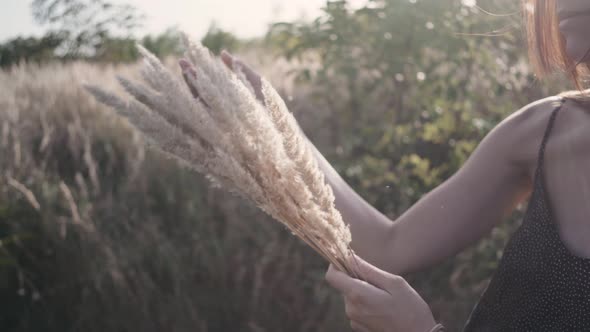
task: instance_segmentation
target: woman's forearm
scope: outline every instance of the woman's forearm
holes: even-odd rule
[[[345,223],[350,225],[352,236],[352,247],[356,254],[377,267],[394,274],[401,275],[417,271],[426,268],[452,254],[456,252],[456,247],[469,240],[459,241],[437,221],[451,219],[453,214],[457,214],[462,209],[439,209],[435,207],[451,203],[446,198],[450,196],[440,192],[428,195],[395,221],[391,220],[367,202],[347,184],[317,149],[313,147],[320,168],[325,174],[326,182],[333,188],[336,208],[340,211]],[[455,234],[462,234],[458,230]]]
[[[372,206],[356,193],[342,178],[318,150],[312,145],[313,150],[316,156],[320,168],[325,174],[326,181],[332,188],[334,192],[336,208],[339,210],[345,223],[350,225],[352,236],[352,247],[356,254],[378,267],[382,267],[391,270],[392,260],[391,252],[388,250],[391,234],[393,224],[391,220]],[[403,270],[403,267],[396,268],[396,270]]]
[[[454,177],[426,195],[396,220],[392,221],[359,196],[338,174],[324,157],[314,148],[319,165],[325,174],[327,183],[333,188],[336,207],[341,212],[344,222],[350,225],[352,236],[352,247],[359,256],[383,270],[399,275],[418,271],[433,265],[448,257],[453,255],[478,239],[491,229],[510,210],[514,203],[522,200],[524,186],[517,179],[508,177],[473,191],[474,183],[481,175],[470,175],[473,166],[467,168],[463,175]],[[491,170],[488,175],[493,174]]]
[[[318,150],[309,142],[327,182],[333,189],[336,207],[340,212],[345,223],[351,226],[352,240],[351,245],[356,254],[375,266],[390,273],[401,275],[417,271],[426,268],[455,253],[457,249],[464,246],[470,239],[460,239],[460,235],[467,236],[471,232],[464,232],[471,227],[460,226],[463,230],[441,225],[441,220],[452,220],[454,216],[462,220],[474,220],[468,216],[462,217],[460,212],[469,213],[477,210],[459,208],[466,201],[444,191],[458,191],[440,188],[423,199],[396,220],[394,222],[375,208],[365,200],[351,187],[344,180]],[[439,206],[454,207],[440,210]]]

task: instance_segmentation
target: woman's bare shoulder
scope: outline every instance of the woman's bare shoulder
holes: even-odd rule
[[[515,130],[519,128],[524,132],[531,131],[536,131],[540,130],[544,133],[552,112],[561,105],[563,100],[561,97],[549,97],[534,102],[524,107],[507,117],[500,125],[508,127]]]
[[[524,167],[530,170],[534,164],[535,166],[542,139],[550,119],[552,113],[562,102],[561,97],[549,97],[532,103],[524,107],[510,115],[495,128],[493,135],[498,144],[501,144],[506,151],[506,157],[520,167]]]

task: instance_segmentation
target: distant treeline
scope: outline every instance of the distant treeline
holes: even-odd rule
[[[44,63],[50,61],[84,60],[113,63],[121,63],[137,61],[139,55],[134,44],[140,43],[158,56],[178,55],[182,53],[182,45],[179,31],[171,28],[157,35],[149,35],[139,38],[139,31],[146,17],[139,10],[129,5],[116,5],[104,0],[35,0],[31,5],[32,14],[37,23],[47,28],[46,35],[39,37],[17,37],[0,44],[0,68],[6,68],[22,62]],[[240,42],[238,38],[212,24],[202,42],[215,52],[219,52],[222,48],[235,49]]]

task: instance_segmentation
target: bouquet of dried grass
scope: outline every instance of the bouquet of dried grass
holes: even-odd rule
[[[139,49],[145,60],[141,75],[147,86],[119,77],[120,84],[135,98],[127,101],[98,87],[89,85],[87,89],[100,101],[114,108],[142,133],[153,146],[198,172],[204,174],[213,182],[251,201],[286,227],[336,267],[352,276],[357,276],[351,247],[351,234],[335,207],[332,189],[326,184],[310,146],[281,97],[269,83],[262,78],[257,100],[257,92],[241,70],[231,70],[201,45],[186,39],[187,48],[186,59],[181,63],[184,73],[184,80],[171,74],[156,57],[139,45]]]

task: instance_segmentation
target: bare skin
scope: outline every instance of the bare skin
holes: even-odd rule
[[[555,0],[559,22],[559,29],[563,35],[566,41],[566,48],[568,56],[576,63],[587,61],[588,53],[590,49],[590,40],[587,36],[590,26],[590,4],[585,0]]]
[[[351,324],[355,331],[389,331],[426,332],[435,325],[431,312],[419,295],[398,275],[420,270],[433,265],[459,252],[483,237],[530,195],[540,142],[557,99],[548,98],[527,106],[507,118],[488,134],[461,169],[449,179],[425,196],[395,221],[390,220],[360,197],[337,173],[323,156],[314,148],[319,163],[335,193],[337,206],[345,222],[351,225],[354,251],[367,262],[361,261],[366,282],[353,279],[331,267],[326,276],[327,281],[343,294]],[[550,202],[562,241],[574,256],[590,258],[590,223],[587,217],[590,213],[590,175],[587,171],[590,167],[590,113],[576,103],[567,101],[558,117],[545,154],[545,177]],[[562,31],[568,42],[568,53],[572,58],[589,65],[588,51],[590,42],[578,29],[590,30],[589,16],[572,17],[571,12],[590,12],[590,3],[585,0],[558,0]],[[254,87],[260,99],[260,75],[225,51],[221,58],[232,71],[241,68]],[[195,75],[188,62],[180,61],[184,75]],[[403,315],[393,309],[404,307]],[[199,91],[192,91],[197,99]]]

